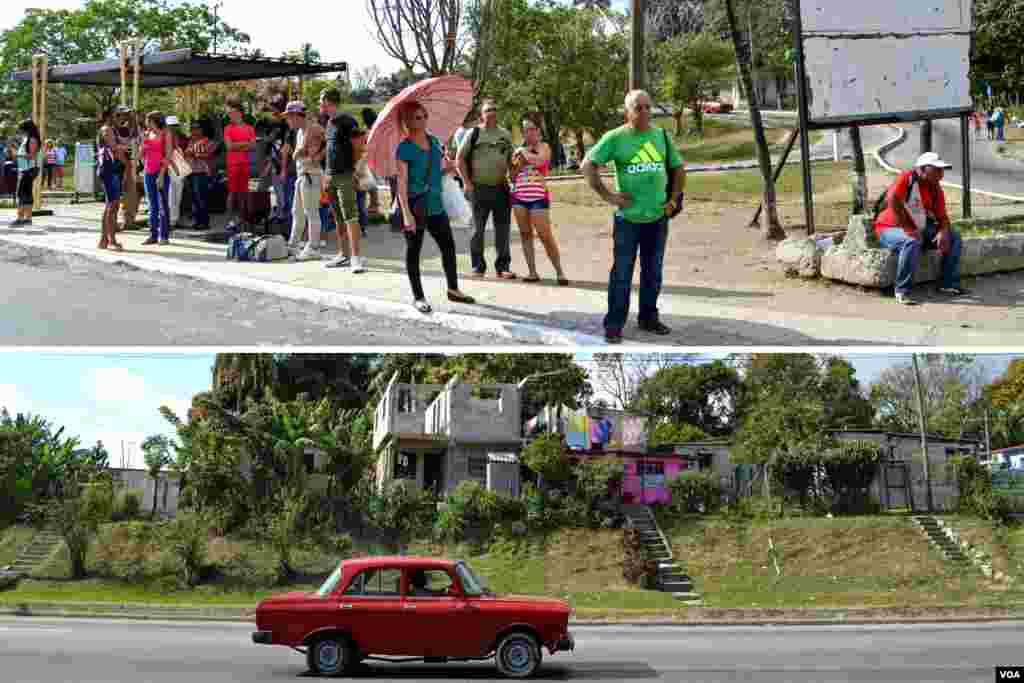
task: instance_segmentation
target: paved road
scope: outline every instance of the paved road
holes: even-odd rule
[[[974,140],[972,131],[971,150],[971,173],[972,189],[982,190],[1024,198],[1024,163],[1000,157],[995,153],[995,143],[987,140]],[[954,166],[945,173],[946,181],[962,185],[962,160],[959,121],[940,120],[933,123],[933,150]],[[910,168],[920,151],[920,123],[909,131],[906,141],[887,155],[888,162],[901,168]]]
[[[994,680],[994,665],[1024,664],[1020,646],[1023,627],[1016,623],[944,626],[727,627],[709,628],[611,627],[576,627],[577,652],[546,658],[539,680],[708,682],[753,681],[760,683],[830,683],[834,681],[989,683]],[[82,683],[121,681],[135,683],[197,683],[290,681],[308,677],[303,656],[287,648],[252,645],[249,624],[0,618],[0,654],[4,680],[20,683],[71,681]],[[355,678],[380,681],[499,680],[490,662],[452,665],[394,664],[374,663],[358,672]]]
[[[0,269],[5,283],[0,289],[0,346],[178,346],[250,345],[255,346],[411,345],[434,344],[475,345],[512,345],[518,342],[506,337],[457,331],[424,321],[410,321],[358,313],[203,282],[190,278],[147,272],[128,265],[109,265],[87,258],[0,242]]]

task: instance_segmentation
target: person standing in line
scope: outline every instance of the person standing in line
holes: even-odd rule
[[[168,199],[170,214],[170,225],[174,227],[178,226],[181,214],[181,206],[187,177],[182,175],[173,160],[173,154],[175,150],[184,151],[188,144],[188,140],[180,130],[178,117],[170,114],[166,119],[167,133],[170,137],[172,142],[172,162],[169,168],[170,188],[168,195]]]
[[[365,151],[365,131],[360,131],[358,123],[353,117],[337,111],[342,96],[337,88],[328,88],[321,95],[320,104],[322,112],[327,114],[329,123],[326,131],[327,151],[324,185],[335,213],[339,251],[338,255],[325,265],[329,268],[349,266],[352,273],[363,273],[366,269],[360,254],[360,243],[361,231],[356,193],[356,181],[355,174],[357,162]],[[344,249],[347,236],[348,249]]]
[[[224,129],[225,146],[227,151],[226,160],[228,187],[227,207],[229,215],[228,230],[232,232],[240,231],[241,213],[249,185],[250,173],[250,152],[256,144],[256,135],[253,126],[243,121],[244,111],[240,101],[234,100],[228,103],[228,113],[230,122]]]
[[[116,119],[115,132],[117,139],[117,143],[126,149],[127,159],[125,172],[122,183],[122,196],[123,224],[121,229],[127,230],[135,227],[141,196],[138,171],[139,151],[141,144],[140,134],[132,108],[121,105],[116,110]]]
[[[379,192],[379,182],[367,165],[367,171],[370,181],[371,188],[366,191],[366,196],[369,200],[369,204],[364,206],[364,211],[367,215],[367,223],[368,221],[368,214],[380,215]],[[361,117],[368,135],[376,121],[377,115],[372,108],[366,107],[361,110]]]
[[[616,207],[614,222],[614,259],[609,278],[608,311],[604,321],[606,341],[611,344],[621,343],[623,328],[628,318],[633,274],[638,252],[641,266],[638,321],[640,329],[659,335],[667,335],[672,331],[660,320],[657,302],[661,290],[664,258],[668,231],[668,216],[674,209],[686,183],[682,160],[666,131],[651,125],[651,98],[644,90],[633,90],[625,98],[626,124],[604,134],[586,156],[581,167],[589,185],[602,199]],[[614,163],[616,179],[616,192],[609,191],[599,176],[598,167]],[[671,194],[667,190],[669,169],[677,169]]]
[[[53,139],[47,139],[45,143],[44,154],[44,169],[43,182],[48,190],[52,190],[57,157]]]
[[[104,191],[105,205],[101,226],[102,233],[97,249],[106,249],[110,248],[120,251],[124,248],[116,239],[117,218],[122,190],[122,183],[127,156],[125,146],[119,145],[112,126],[104,125],[100,131],[100,143],[97,156],[99,175]]]
[[[429,232],[439,247],[448,288],[447,297],[452,302],[472,304],[475,300],[459,290],[454,238],[447,213],[444,208],[441,191],[442,175],[450,166],[444,156],[440,142],[427,132],[428,112],[419,102],[406,102],[398,113],[406,136],[395,150],[398,163],[397,196],[402,213],[403,223],[402,230],[407,242],[406,265],[414,299],[414,307],[420,312],[426,314],[432,311],[423,291],[420,269],[420,258],[425,232]]]
[[[169,199],[171,156],[173,149],[172,137],[167,129],[164,116],[158,111],[152,111],[146,118],[147,130],[143,139],[144,183],[149,211],[150,236],[142,245],[168,244],[170,231],[170,214]]]
[[[9,224],[10,227],[28,226],[32,224],[32,215],[34,204],[34,184],[39,174],[43,159],[43,145],[38,127],[32,119],[26,119],[19,125],[18,132],[24,136],[18,149],[16,157],[18,172],[17,191],[17,219]]]
[[[539,238],[556,272],[558,284],[566,287],[569,283],[562,269],[558,245],[554,237],[550,217],[550,195],[546,183],[550,165],[551,147],[541,140],[539,125],[534,119],[525,116],[521,124],[525,144],[514,152],[512,170],[513,184],[511,196],[514,215],[520,232],[524,256],[529,272],[524,282],[538,282],[540,278],[537,272],[534,244],[534,234]]]
[[[55,166],[54,168],[56,185],[58,190],[64,190],[64,177],[65,165],[67,161],[68,151],[60,139],[55,141]]]
[[[475,277],[486,276],[487,264],[484,256],[485,234],[488,218],[493,215],[496,254],[495,269],[497,277],[503,279],[515,279],[516,275],[511,270],[510,234],[511,222],[511,203],[508,173],[511,162],[512,144],[511,133],[497,125],[497,106],[494,100],[487,99],[482,104],[482,124],[473,129],[465,138],[457,154],[457,165],[463,181],[463,189],[472,206],[475,228],[470,247],[472,267]]]
[[[193,229],[200,230],[205,230],[210,228],[209,201],[212,149],[209,138],[201,121],[197,120],[192,122],[190,130],[191,137],[185,151],[185,157],[191,164],[192,172],[188,180],[191,188],[193,219]]]
[[[994,110],[990,108],[986,114],[986,123],[988,139],[991,141],[995,139],[995,129]]]
[[[322,164],[325,157],[324,129],[314,120],[307,120],[305,104],[301,101],[292,101],[286,105],[285,113],[288,127],[295,132],[295,148],[294,155],[297,177],[292,205],[293,214],[291,231],[289,239],[289,247],[298,261],[320,260],[319,248],[321,231],[320,198],[323,183]],[[308,239],[303,249],[298,249],[308,220]]]

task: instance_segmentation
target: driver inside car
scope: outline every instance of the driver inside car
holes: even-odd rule
[[[426,574],[423,570],[415,570],[412,574],[410,578],[411,587],[410,592],[410,596],[423,597],[436,597],[445,595],[446,591],[444,589],[436,591],[428,588],[428,580]]]

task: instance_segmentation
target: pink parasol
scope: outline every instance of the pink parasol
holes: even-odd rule
[[[398,111],[405,102],[415,101],[423,105],[429,114],[428,131],[444,144],[462,123],[472,107],[473,93],[472,82],[460,76],[449,75],[426,79],[408,87],[392,99],[379,114],[370,132],[367,142],[367,161],[374,174],[382,178],[397,175],[398,167],[395,157],[397,145],[405,138]]]

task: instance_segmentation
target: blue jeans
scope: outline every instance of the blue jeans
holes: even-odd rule
[[[273,187],[277,201],[278,214],[286,219],[292,215],[294,194],[297,181],[297,176],[293,175],[287,175],[286,179],[283,183],[277,180],[275,175]]]
[[[195,173],[190,176],[191,191],[193,211],[193,218],[195,226],[209,226],[209,203],[210,175],[202,173]]]
[[[929,219],[920,239],[912,238],[900,227],[886,228],[880,232],[880,243],[883,248],[895,250],[899,253],[896,278],[895,291],[901,294],[909,293],[914,283],[914,277],[923,248],[935,248],[935,239],[937,235],[937,224]],[[950,252],[941,256],[942,288],[960,287],[960,262],[962,245],[960,233],[950,230]]]
[[[608,301],[608,313],[604,320],[604,327],[608,330],[622,331],[629,314],[632,280],[638,251],[641,269],[638,320],[641,324],[649,324],[659,321],[657,302],[662,284],[662,274],[667,237],[668,223],[665,218],[651,223],[633,223],[616,216],[614,220],[614,261],[609,280]]]
[[[365,231],[369,223],[367,207],[368,192],[362,191],[357,191],[356,196],[358,215],[358,221],[361,228]]]
[[[149,215],[150,235],[151,239],[168,240],[170,231],[170,215],[168,194],[170,186],[170,175],[165,174],[162,186],[158,188],[159,173],[147,174],[144,179],[144,184],[147,201],[149,208]]]

